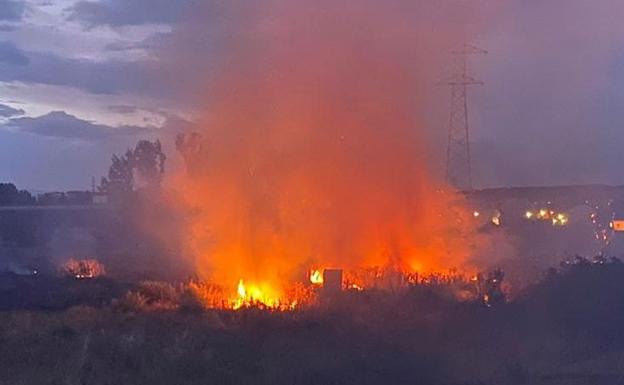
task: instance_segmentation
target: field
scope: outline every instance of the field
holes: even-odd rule
[[[447,295],[443,287],[420,285],[399,292],[369,291],[345,293],[336,303],[290,312],[276,312],[251,308],[234,311],[185,308],[159,311],[124,306],[118,301],[92,293],[123,293],[121,285],[102,280],[58,282],[57,295],[82,295],[64,303],[26,302],[0,313],[0,384],[450,384],[615,384],[624,382],[624,266],[620,262],[598,263],[581,262],[548,273],[542,281],[506,304],[490,307],[474,302],[458,302]]]

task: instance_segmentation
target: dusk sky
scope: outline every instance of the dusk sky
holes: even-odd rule
[[[210,68],[210,59],[223,50],[213,38],[221,32],[219,14],[210,12],[210,1],[134,0],[0,0],[0,181],[12,181],[20,187],[38,191],[90,188],[91,177],[105,176],[111,154],[121,152],[140,138],[160,138],[167,142],[195,116],[195,104],[178,90],[177,83],[191,83]],[[472,42],[488,50],[488,54],[471,62],[472,75],[484,81],[486,86],[471,89],[471,117],[475,181],[476,187],[587,183],[624,184],[623,160],[624,138],[624,28],[619,17],[624,13],[624,2],[617,0],[474,1],[469,16],[453,14],[469,1],[424,1],[420,16],[465,24]],[[448,111],[448,92],[435,84],[446,75],[441,68],[439,78],[431,78],[433,109],[428,117],[429,131],[442,134],[431,143],[443,143]],[[193,53],[194,62],[181,66],[171,64],[172,44]],[[183,28],[199,19],[192,9],[202,2],[202,28]],[[441,54],[450,47],[440,47]],[[183,38],[175,35],[184,30]]]

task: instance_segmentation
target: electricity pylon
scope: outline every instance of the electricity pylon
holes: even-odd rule
[[[473,45],[464,45],[450,52],[453,57],[454,66],[453,75],[443,82],[451,88],[451,98],[446,161],[446,181],[460,190],[473,190],[471,155],[467,90],[469,86],[478,85],[483,85],[483,82],[477,80],[467,74],[467,59],[469,55],[484,54],[488,52]]]

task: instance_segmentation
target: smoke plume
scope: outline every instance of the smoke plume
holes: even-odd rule
[[[477,244],[471,213],[464,209],[461,196],[455,194],[432,173],[428,156],[429,146],[424,115],[433,73],[439,73],[439,63],[429,53],[451,45],[459,37],[440,20],[420,16],[428,7],[401,2],[343,1],[268,1],[241,8],[234,2],[210,8],[216,36],[211,44],[215,52],[206,71],[192,87],[202,112],[193,134],[178,138],[178,148],[186,160],[187,169],[176,174],[177,204],[187,210],[190,219],[186,232],[188,253],[194,257],[199,274],[233,289],[240,278],[279,292],[283,282],[295,281],[311,267],[354,269],[375,266],[390,266],[411,271],[429,272],[470,266]],[[180,33],[179,45],[196,35],[202,23],[193,23]],[[186,66],[197,68],[197,62]]]

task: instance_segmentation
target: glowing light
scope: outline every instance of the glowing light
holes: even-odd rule
[[[554,226],[564,226],[568,224],[569,218],[567,214],[563,213],[557,212],[551,209],[543,208],[536,212],[529,210],[525,211],[525,218],[529,220],[549,221]]]
[[[321,271],[319,270],[311,270],[309,278],[311,283],[315,285],[322,285],[323,283],[323,276]]]
[[[558,213],[552,218],[552,222],[553,226],[563,226],[567,225],[568,221],[569,220],[567,215],[562,213]]]
[[[267,296],[258,286],[252,285],[246,286],[243,279],[240,279],[237,286],[237,299],[233,302],[232,307],[235,310],[239,309],[243,307],[256,306],[267,307],[272,308],[277,306],[278,301]]]
[[[77,279],[87,279],[95,277],[92,275],[94,274],[76,274],[75,277]]]
[[[266,309],[280,310],[284,311],[289,310],[293,310],[296,306],[298,302],[296,299],[288,300],[282,298],[281,294],[269,285],[263,284],[246,284],[243,279],[240,279],[237,286],[237,295],[235,299],[231,301],[231,309],[236,310],[247,307],[256,307]]]
[[[364,289],[364,288],[358,285],[353,283],[354,284],[349,284],[347,288],[348,290],[363,291]]]
[[[246,291],[243,280],[241,279],[238,284],[237,288],[237,292],[239,296],[239,297],[244,298],[246,297]]]
[[[497,210],[494,214],[491,219],[491,222],[496,226],[500,226],[501,224],[501,213]]]
[[[477,218],[481,215],[480,214],[478,211],[474,211],[473,214],[474,217]]]

